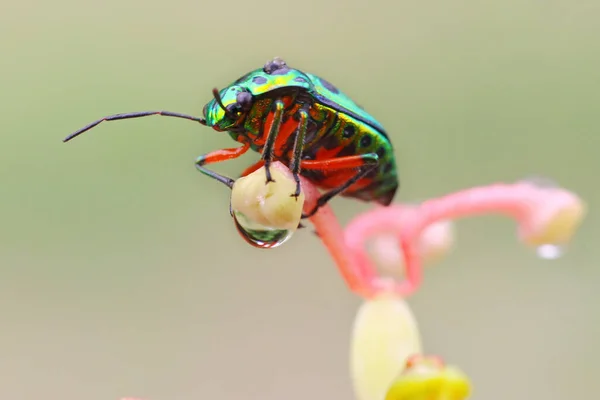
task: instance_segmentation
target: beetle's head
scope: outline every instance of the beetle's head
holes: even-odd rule
[[[246,116],[252,107],[253,101],[253,96],[245,87],[237,85],[233,85],[219,91],[215,88],[212,93],[214,97],[210,102],[206,104],[203,110],[204,117],[206,120],[206,125],[218,131],[225,131],[234,129],[238,127],[243,123]]]

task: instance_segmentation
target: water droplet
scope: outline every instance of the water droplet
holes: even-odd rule
[[[546,244],[544,245],[540,245],[536,250],[538,256],[543,259],[552,260],[560,258],[564,254],[565,250],[562,246],[551,244]]]
[[[247,217],[243,212],[233,210],[232,215],[236,227],[241,236],[250,244],[255,247],[268,249],[278,247],[290,239],[295,231],[296,230],[282,229],[265,226],[254,221]]]
[[[550,178],[542,176],[536,175],[531,175],[521,180],[521,182],[525,182],[531,184],[540,188],[547,188],[545,189],[558,188],[559,184],[555,181]]]

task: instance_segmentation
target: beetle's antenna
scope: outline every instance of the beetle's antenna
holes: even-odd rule
[[[193,121],[198,122],[203,125],[206,125],[206,120],[202,118],[195,117],[183,114],[166,111],[148,111],[144,112],[138,112],[118,114],[107,116],[103,118],[91,123],[68,136],[62,142],[66,142],[85,132],[98,125],[104,121],[110,121],[143,117],[155,115],[165,116],[185,119]]]
[[[230,110],[227,109],[222,102],[222,100],[220,96],[220,94],[217,88],[214,88],[212,92],[215,99],[218,105],[223,109],[226,114],[231,114]]]

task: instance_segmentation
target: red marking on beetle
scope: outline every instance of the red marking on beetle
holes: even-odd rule
[[[287,144],[294,135],[296,135],[298,128],[298,122],[290,118],[285,122],[281,124],[279,133],[276,139],[274,146],[274,153],[276,157],[283,158],[287,156],[291,157],[293,153],[293,148],[290,148],[288,154],[283,154],[283,151],[287,148]]]
[[[338,154],[343,150],[343,146],[339,146],[331,149],[327,149],[323,147],[319,148],[316,153],[314,159],[317,160],[324,160],[335,159]]]
[[[273,123],[274,116],[274,112],[270,112],[270,113],[266,115],[264,124],[262,132],[263,133],[259,135],[254,139],[253,140],[254,144],[258,146],[264,146],[267,137]]]

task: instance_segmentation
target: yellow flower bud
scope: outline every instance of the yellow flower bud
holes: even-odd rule
[[[393,380],[404,367],[408,358],[413,355],[421,353],[421,339],[416,321],[408,305],[403,299],[391,294],[382,294],[376,298],[365,301],[360,307],[355,320],[351,348],[351,373],[357,400],[384,400],[385,395]]]
[[[549,201],[543,204],[537,205],[531,217],[531,231],[522,234],[523,239],[527,244],[537,246],[548,244],[554,244],[558,245],[565,244],[570,240],[580,225],[586,213],[586,205],[581,199],[572,193],[555,190],[547,190]]]
[[[448,366],[444,366],[436,357],[421,357],[415,362],[410,363],[406,369],[394,380],[387,393],[384,400],[463,400],[469,397],[471,393],[471,387],[468,377],[456,367]]]

